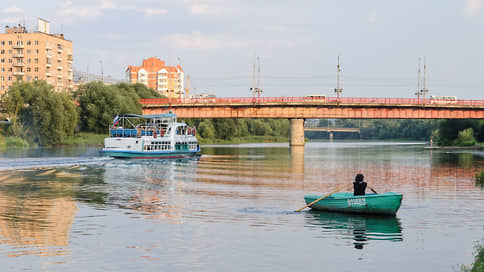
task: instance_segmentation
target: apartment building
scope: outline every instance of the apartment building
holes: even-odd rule
[[[152,57],[142,61],[142,66],[133,66],[129,65],[126,71],[126,77],[130,83],[141,83],[157,91],[161,94],[172,98],[184,97],[184,72],[180,65],[174,66],[166,66],[164,61],[154,57]]]
[[[73,46],[72,41],[66,40],[63,34],[49,34],[50,29],[49,22],[44,20],[39,20],[39,24],[38,31],[32,32],[28,32],[25,26],[20,25],[12,27],[6,26],[4,33],[0,33],[0,98],[16,80],[21,80],[29,82],[35,80],[45,80],[54,87],[56,91],[73,91],[73,73],[72,69],[73,53]]]

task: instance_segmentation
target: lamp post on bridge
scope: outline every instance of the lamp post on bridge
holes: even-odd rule
[[[340,70],[341,72],[340,65],[340,57],[338,56],[337,73],[337,88],[336,86],[335,91],[337,94],[337,103],[341,102],[340,101],[340,94],[343,90],[344,89],[340,88]]]

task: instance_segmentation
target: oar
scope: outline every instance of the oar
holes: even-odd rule
[[[307,207],[308,207],[321,200],[339,191],[350,187],[354,185],[352,184],[350,185],[346,185],[342,186],[331,192],[310,203],[301,208],[295,211],[298,212],[299,212]]]
[[[367,186],[373,193],[378,194],[371,186],[367,185]]]

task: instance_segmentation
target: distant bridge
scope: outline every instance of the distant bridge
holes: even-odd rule
[[[170,110],[181,118],[281,118],[290,119],[291,127],[290,145],[304,145],[304,119],[433,119],[484,119],[484,100],[446,100],[401,98],[347,98],[325,97],[267,97],[259,98],[241,97],[239,98],[199,98],[187,99],[183,98],[175,99],[141,99],[140,101],[143,106],[143,114],[156,114],[166,112]]]
[[[360,129],[358,128],[347,128],[323,127],[304,127],[304,131],[313,131],[330,132],[328,133],[337,132],[345,132],[360,133]]]

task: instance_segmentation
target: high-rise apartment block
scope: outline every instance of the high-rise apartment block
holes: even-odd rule
[[[56,91],[69,91],[73,90],[73,73],[72,69],[73,53],[73,46],[72,42],[65,39],[63,34],[50,34],[50,26],[48,21],[39,19],[38,31],[32,32],[28,32],[25,26],[5,27],[5,33],[0,33],[0,96],[4,94],[12,84],[17,80],[29,81],[38,80],[44,80],[55,88]]]
[[[184,73],[180,65],[174,66],[166,66],[164,61],[154,57],[143,60],[142,66],[133,66],[129,65],[126,71],[126,76],[130,83],[141,83],[159,92],[159,93],[168,97],[184,97]]]

